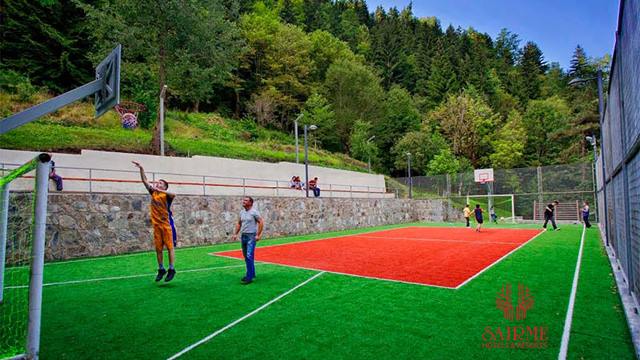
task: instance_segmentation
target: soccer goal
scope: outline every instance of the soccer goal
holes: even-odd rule
[[[0,173],[0,227],[0,359],[10,358],[15,359],[37,359],[39,351],[40,329],[45,241],[48,188],[48,179],[51,157],[47,154],[41,154],[35,158],[16,169]],[[11,183],[17,181],[32,181],[33,191],[10,193]],[[35,178],[18,179],[35,170]]]
[[[466,196],[466,204],[470,205],[473,210],[476,204],[479,204],[484,211],[486,222],[491,220],[490,214],[491,212],[491,207],[493,207],[496,215],[499,222],[516,222],[515,211],[515,203],[513,194],[493,194],[489,195],[470,195]]]

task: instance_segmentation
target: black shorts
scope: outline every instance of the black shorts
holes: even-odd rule
[[[479,224],[482,224],[483,223],[483,219],[481,218],[476,218],[476,222]]]

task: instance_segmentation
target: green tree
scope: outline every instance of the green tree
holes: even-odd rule
[[[73,1],[49,1],[14,0],[2,2],[0,29],[2,36],[0,43],[1,68],[15,71],[28,77],[33,84],[45,86],[55,92],[62,92],[92,80],[93,74],[92,62],[87,55],[91,47],[91,38],[84,12]],[[102,57],[107,53],[101,53]]]
[[[449,148],[444,148],[440,150],[440,152],[428,163],[427,170],[427,174],[430,175],[453,174],[459,173],[462,169],[462,165],[460,161],[454,155]]]
[[[368,141],[372,135],[372,126],[369,122],[362,120],[357,120],[354,124],[350,139],[350,154],[355,158],[364,161],[371,161],[375,163],[372,166],[377,162],[379,151],[374,141]]]
[[[494,153],[490,155],[491,163],[494,168],[509,169],[521,165],[524,155],[524,151],[527,138],[526,130],[524,126],[521,114],[514,110],[512,110],[505,125],[496,133],[496,138],[493,142]]]
[[[384,92],[381,87],[379,79],[370,68],[356,61],[340,59],[332,64],[327,71],[323,87],[324,94],[331,104],[337,118],[336,131],[343,145],[343,149],[348,150],[349,146],[349,140],[354,124],[358,120],[363,120],[373,123],[380,121],[384,115]]]
[[[523,53],[519,65],[521,86],[523,91],[522,95],[524,101],[531,99],[536,99],[540,97],[542,84],[543,80],[543,76],[547,69],[547,66],[543,59],[542,52],[534,42],[528,42],[523,49]]]
[[[433,132],[427,127],[423,126],[419,131],[412,131],[405,134],[399,142],[391,149],[395,160],[394,165],[396,171],[404,171],[407,167],[406,153],[412,153],[412,167],[417,175],[422,175],[427,173],[428,165],[435,156],[440,153],[441,149],[448,148],[446,141],[439,133]]]
[[[489,164],[488,156],[491,152],[491,136],[498,122],[499,118],[477,93],[473,90],[469,89],[456,96],[450,95],[446,101],[429,114],[430,121],[440,128],[442,132],[451,144],[453,153],[458,156],[463,156],[470,160],[474,168]]]
[[[569,76],[572,78],[585,78],[589,76],[591,72],[588,59],[586,53],[583,48],[579,45],[577,45],[570,62]]]
[[[408,91],[398,86],[393,86],[389,91],[386,98],[385,105],[386,113],[384,117],[373,123],[376,136],[376,142],[381,151],[380,160],[385,169],[393,169],[395,160],[392,151],[392,149],[396,142],[408,132],[418,130],[420,125],[420,115]]]
[[[336,121],[335,114],[326,98],[319,94],[315,93],[310,96],[304,104],[303,111],[304,116],[302,120],[302,124],[315,125],[319,127],[312,134],[315,140],[319,141],[322,147],[331,151],[340,151],[341,149],[340,139],[335,131]]]
[[[124,48],[124,60],[129,63],[142,62],[157,70],[157,91],[167,83],[173,93],[181,96],[183,100],[193,103],[197,109],[199,102],[207,100],[212,94],[212,90],[216,85],[221,86],[229,79],[231,71],[236,68],[243,49],[242,39],[236,25],[226,19],[226,9],[216,0],[189,2],[177,0],[168,0],[157,3],[132,0],[98,3],[102,6],[82,5],[90,20],[94,35],[97,40],[95,57],[100,57],[116,43],[122,43]],[[155,151],[159,152],[159,130],[157,126],[152,143]]]
[[[562,134],[566,129],[568,125],[568,119],[570,115],[570,110],[563,98],[555,97],[542,100],[534,100],[530,102],[524,115],[523,120],[527,135],[525,157],[530,165],[556,164],[559,160],[558,155],[562,148]]]

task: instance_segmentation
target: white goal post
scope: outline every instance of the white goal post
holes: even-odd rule
[[[487,199],[487,201],[490,199],[495,200],[491,203],[495,203],[496,198],[510,198],[510,208],[506,209],[501,209],[505,211],[510,212],[510,216],[504,217],[505,220],[510,220],[514,223],[516,222],[515,211],[515,198],[514,194],[493,194],[489,195],[466,195],[466,203],[471,205],[473,209],[472,199],[476,198]],[[489,212],[489,209],[485,209],[485,211]]]

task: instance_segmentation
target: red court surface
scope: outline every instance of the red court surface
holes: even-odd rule
[[[256,248],[256,261],[371,278],[450,288],[456,288],[464,284],[478,274],[539,234],[541,230],[511,229],[484,229],[479,233],[467,228],[409,227],[325,239],[260,247]],[[243,259],[241,250],[214,253],[213,255]]]

